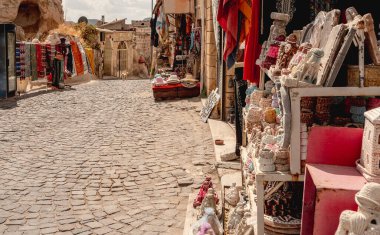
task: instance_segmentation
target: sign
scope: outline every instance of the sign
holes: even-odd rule
[[[216,105],[219,101],[220,100],[220,96],[218,93],[218,88],[214,89],[209,96],[205,105],[202,109],[200,113],[201,119],[203,122],[207,123],[207,121],[212,111]]]

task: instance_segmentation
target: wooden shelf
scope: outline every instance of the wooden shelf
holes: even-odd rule
[[[258,159],[253,159],[254,164],[255,176],[256,189],[257,201],[254,200],[253,191],[253,187],[246,185],[247,195],[248,193],[251,203],[251,211],[253,215],[256,215],[254,223],[255,229],[256,234],[264,234],[264,183],[268,181],[294,182],[300,182],[304,181],[304,175],[293,175],[289,172],[281,172],[277,171],[273,172],[265,172],[259,171],[258,166],[258,162],[257,164]],[[242,162],[245,163],[248,158],[248,153],[246,147],[241,149]]]
[[[291,111],[292,115],[291,122],[291,154],[290,152],[291,160],[291,169],[292,173],[297,174],[301,174],[301,147],[300,143],[301,135],[301,101],[302,97],[335,97],[344,96],[348,97],[353,96],[380,96],[380,87],[366,87],[362,88],[356,87],[315,87],[313,88],[289,88],[291,103]]]

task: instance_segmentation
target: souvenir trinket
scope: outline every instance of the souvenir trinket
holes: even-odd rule
[[[357,212],[347,210],[342,212],[339,225],[335,235],[344,235],[348,234],[353,235],[371,235],[380,234],[380,184],[374,183],[368,183],[355,195],[355,200],[359,207]]]

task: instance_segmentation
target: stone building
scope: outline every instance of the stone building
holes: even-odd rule
[[[103,67],[105,76],[110,76],[121,77],[131,72],[133,67],[134,45],[134,31],[115,31],[104,29],[98,29],[99,33],[99,40],[100,40],[103,53],[104,63]]]
[[[136,50],[138,54],[143,56],[148,64],[150,64],[151,58],[151,52],[152,54],[150,43],[151,37],[150,39],[151,31],[150,24],[150,20],[144,20],[140,21],[132,21],[132,26],[135,31]]]
[[[131,25],[127,24],[126,23],[126,18],[121,20],[116,20],[102,25],[98,26],[98,28],[103,29],[113,30],[118,31],[125,31],[130,30],[132,29]]]

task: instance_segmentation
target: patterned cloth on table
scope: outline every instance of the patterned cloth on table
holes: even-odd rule
[[[85,49],[86,53],[89,63],[91,70],[92,73],[94,73],[95,69],[95,63],[93,50],[91,48],[87,48]]]
[[[83,62],[81,53],[78,46],[76,42],[72,41],[69,43],[71,44],[72,52],[74,60],[76,73],[78,75],[83,75],[84,73],[84,64]]]

